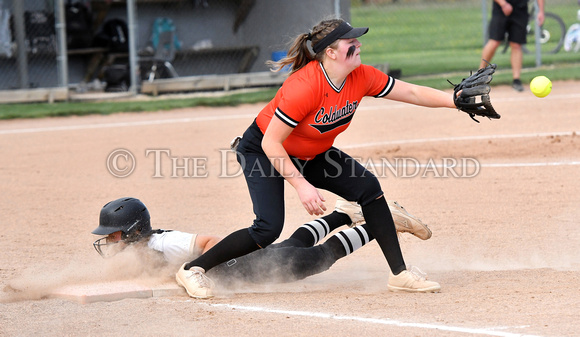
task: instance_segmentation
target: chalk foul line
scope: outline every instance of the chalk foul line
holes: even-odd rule
[[[562,166],[576,166],[580,165],[580,161],[565,161],[543,162],[532,162],[510,163],[478,163],[478,165],[471,163],[467,163],[467,165],[462,165],[459,161],[452,164],[454,165],[443,164],[439,164],[432,162],[425,164],[415,163],[411,161],[406,161],[402,164],[372,163],[373,168],[374,167],[409,168],[459,168],[463,167],[474,168],[481,168],[485,167],[494,168],[528,167]]]
[[[502,330],[517,328],[525,328],[530,326],[504,327],[480,328],[472,328],[435,324],[404,322],[392,319],[372,318],[353,316],[338,315],[327,313],[278,309],[250,306],[233,305],[229,304],[207,303],[196,302],[216,308],[223,308],[242,311],[259,312],[313,318],[327,319],[343,321],[352,321],[371,324],[379,324],[400,327],[427,329],[442,331],[448,331],[472,334],[481,335],[507,337],[540,337],[537,335],[523,334],[504,331],[499,331]]]

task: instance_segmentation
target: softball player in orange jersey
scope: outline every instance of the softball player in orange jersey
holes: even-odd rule
[[[256,217],[252,226],[233,232],[204,254],[181,267],[176,276],[178,282],[194,297],[211,297],[211,282],[204,273],[219,264],[269,245],[279,237],[284,225],[284,179],[295,188],[306,211],[312,215],[322,215],[326,210],[325,199],[318,189],[324,189],[361,205],[368,229],[378,242],[390,267],[388,289],[392,291],[435,292],[440,290],[439,284],[426,279],[424,275],[407,269],[401,251],[392,217],[378,179],[347,154],[332,146],[336,136],[347,129],[363,96],[383,98],[429,107],[456,108],[451,94],[431,88],[410,84],[393,78],[370,66],[360,64],[361,43],[356,39],[367,33],[368,28],[354,28],[342,19],[321,21],[308,33],[299,35],[289,49],[288,57],[271,64],[278,70],[290,65],[291,73],[274,98],[260,113],[244,134],[237,148],[237,157],[246,178]]]

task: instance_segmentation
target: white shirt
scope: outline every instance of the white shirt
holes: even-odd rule
[[[192,261],[201,255],[201,250],[195,246],[195,242],[197,235],[178,231],[169,231],[156,234],[152,234],[148,242],[148,247],[162,253],[166,261],[171,264],[180,265],[186,262]]]

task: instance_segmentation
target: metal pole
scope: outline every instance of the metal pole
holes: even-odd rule
[[[536,17],[535,19],[534,17],[535,29],[535,36],[536,58],[536,67],[540,67],[542,65],[541,50],[541,40],[540,42],[541,36],[540,32],[541,28],[537,19],[537,14],[539,11],[539,6],[537,2],[538,1],[534,1],[534,9],[533,13]]]
[[[489,0],[481,0],[482,16],[482,29],[483,35],[482,33],[483,39],[483,47],[486,44],[489,37],[488,26],[488,12],[487,1]]]
[[[57,57],[57,62],[59,81],[59,87],[68,87],[69,82],[68,73],[68,59],[66,41],[66,21],[64,11],[64,0],[57,0],[55,3],[56,23],[55,26],[57,37],[57,46],[58,50]]]
[[[340,18],[341,17],[340,6],[340,0],[335,0],[334,2],[335,16],[336,18]]]
[[[135,0],[127,0],[128,27],[128,31],[129,37],[128,44],[130,75],[131,84],[129,90],[133,95],[137,94],[138,81],[137,72],[137,57],[136,42],[137,38],[136,29],[137,27],[135,18],[136,14]]]
[[[24,89],[29,87],[28,64],[27,52],[27,48],[25,40],[25,31],[24,16],[23,1],[13,1],[13,12],[14,24],[17,46],[17,61],[19,76],[20,88]]]

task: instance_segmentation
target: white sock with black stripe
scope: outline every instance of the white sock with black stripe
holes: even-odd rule
[[[366,224],[340,231],[327,240],[323,245],[329,247],[337,259],[343,257],[352,253],[374,239],[374,237],[366,230]]]
[[[289,238],[280,244],[284,246],[307,247],[312,247],[337,228],[345,225],[349,225],[351,221],[348,215],[335,211],[321,218],[309,222],[299,227]]]
[[[315,245],[323,238],[330,233],[330,229],[328,224],[324,219],[320,218],[322,219],[317,219],[307,223],[301,226],[301,228],[304,228],[308,230],[312,235],[314,239],[314,245]]]

